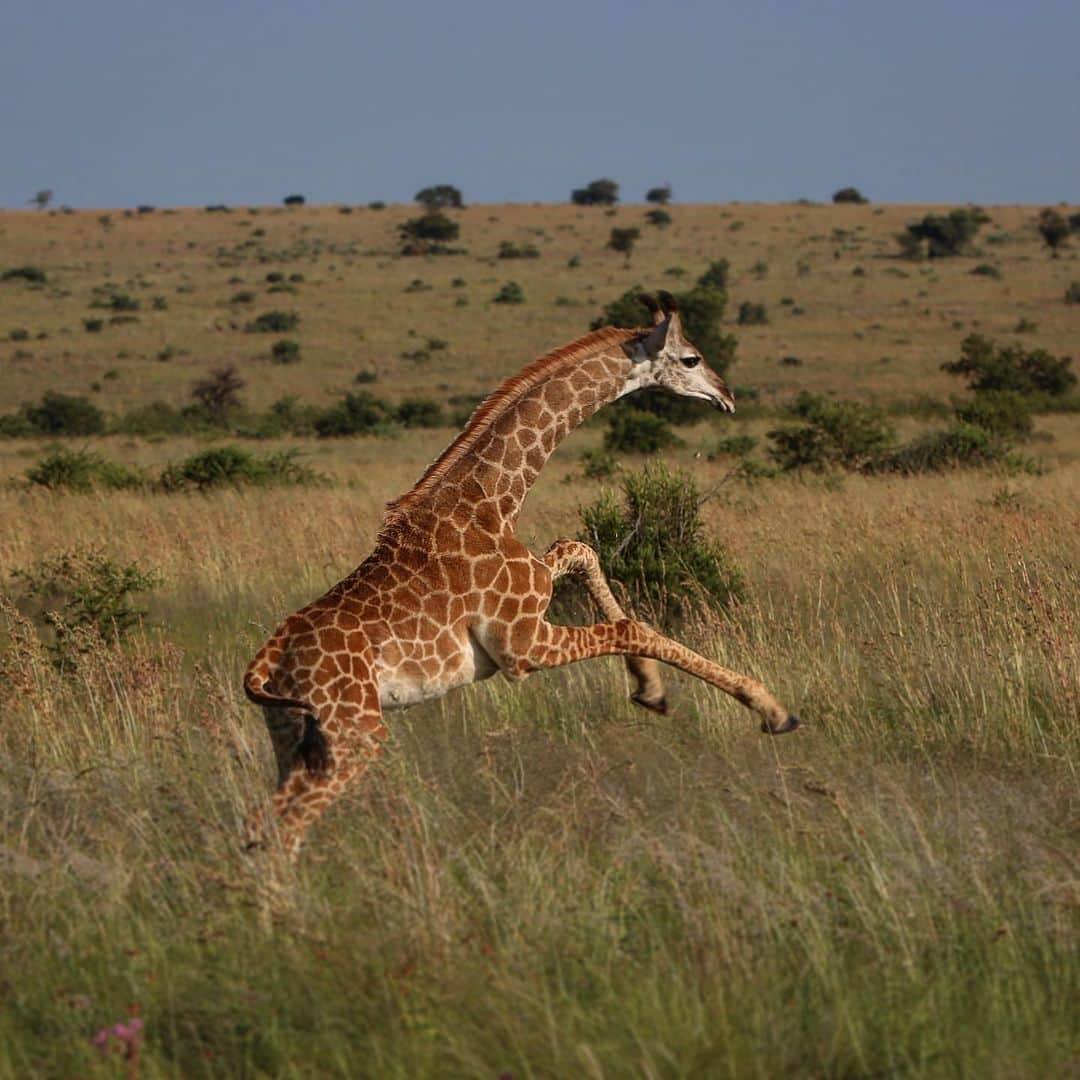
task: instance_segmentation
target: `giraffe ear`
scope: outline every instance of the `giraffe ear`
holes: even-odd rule
[[[664,313],[659,302],[650,294],[640,294],[638,298],[639,302],[647,309],[650,314],[651,320],[653,326],[659,325],[664,319]]]
[[[678,318],[677,314],[665,316],[661,314],[660,321],[656,323],[650,332],[641,340],[641,344],[647,356],[651,358],[656,357],[664,349],[672,330],[673,321]]]

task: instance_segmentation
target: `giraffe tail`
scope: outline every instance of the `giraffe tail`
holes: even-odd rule
[[[301,699],[282,696],[267,690],[270,674],[265,662],[259,657],[248,667],[243,680],[244,691],[250,701],[265,708],[301,710],[304,714],[300,739],[295,751],[309,772],[317,774],[326,772],[330,762],[329,746],[319,723],[317,712],[309,703]]]
[[[299,709],[309,713],[313,712],[310,704],[302,699],[288,697],[276,694],[268,688],[270,681],[269,667],[261,657],[257,657],[249,666],[243,678],[243,686],[245,694],[252,703],[265,707]]]

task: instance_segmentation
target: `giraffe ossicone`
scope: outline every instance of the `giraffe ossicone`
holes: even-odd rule
[[[657,712],[667,711],[658,662],[668,663],[713,684],[758,714],[766,733],[790,732],[799,722],[760,682],[721,667],[624,613],[603,575],[595,551],[576,540],[557,540],[542,558],[534,557],[515,536],[516,521],[527,493],[553,450],[565,436],[602,406],[632,391],[657,387],[734,412],[734,395],[685,336],[673,297],[643,298],[653,325],[637,329],[602,328],[539,359],[502,384],[478,406],[464,429],[408,492],[390,504],[373,552],[355,571],[314,602],[287,617],[250,663],[243,681],[248,699],[263,707],[278,763],[279,785],[270,802],[281,844],[294,858],[308,829],[377,755],[386,733],[382,715],[500,672],[511,679],[596,656],[622,654],[635,681],[634,701]],[[558,627],[545,619],[554,580],[567,573],[580,573],[606,621],[589,627]],[[249,818],[249,841],[261,845],[270,823],[265,809]]]

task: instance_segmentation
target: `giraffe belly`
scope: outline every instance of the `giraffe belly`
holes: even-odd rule
[[[489,678],[500,669],[470,633],[462,649],[450,657],[436,661],[404,661],[393,667],[377,667],[380,701],[383,710],[401,709],[442,696],[453,689]]]

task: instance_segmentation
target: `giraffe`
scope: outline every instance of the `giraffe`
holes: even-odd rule
[[[634,329],[606,327],[541,357],[504,382],[477,407],[465,428],[408,492],[390,504],[372,553],[359,567],[320,598],[286,618],[249,664],[242,683],[249,700],[263,707],[278,765],[278,786],[269,808],[258,809],[248,820],[249,846],[264,847],[275,816],[278,842],[294,861],[309,828],[376,758],[387,735],[382,715],[499,673],[516,682],[533,672],[604,655],[622,655],[634,682],[633,700],[645,708],[665,714],[666,698],[658,661],[674,666],[711,683],[759,715],[764,732],[779,735],[800,723],[760,682],[724,668],[625,614],[604,577],[595,551],[581,542],[561,538],[538,559],[515,537],[515,525],[526,495],[556,445],[601,406],[635,390],[656,386],[734,412],[734,395],[686,338],[673,296],[643,297],[653,325]],[[544,619],[556,578],[579,573],[606,621],[590,626],[557,626]]]

